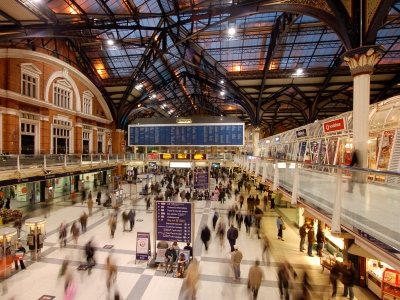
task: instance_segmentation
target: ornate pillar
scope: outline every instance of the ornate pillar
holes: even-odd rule
[[[260,128],[258,127],[254,127],[253,130],[253,154],[254,156],[258,156],[260,155],[259,138]]]
[[[346,52],[343,56],[344,61],[348,64],[353,78],[353,145],[357,155],[358,163],[358,167],[367,168],[368,156],[369,120],[370,90],[370,79],[374,66],[383,50],[383,46],[366,46]],[[367,178],[359,179],[355,181],[365,182]]]

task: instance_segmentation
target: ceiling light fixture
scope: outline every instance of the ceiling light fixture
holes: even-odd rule
[[[222,91],[220,93],[221,96],[225,95],[225,93],[226,92]]]
[[[303,69],[302,68],[298,68],[296,71],[297,76],[298,75],[303,74]]]
[[[113,45],[114,43],[114,41],[110,39],[111,40],[107,40],[107,44],[109,45]]]
[[[236,29],[232,27],[231,26],[228,30],[228,34],[231,36],[232,36],[236,33]]]
[[[152,96],[152,98],[156,98],[156,94],[152,94],[151,98]]]
[[[225,83],[223,79],[222,81],[221,79],[220,84],[224,84]]]

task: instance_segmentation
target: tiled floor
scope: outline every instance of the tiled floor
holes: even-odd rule
[[[60,249],[58,243],[58,227],[63,220],[69,223],[79,218],[83,211],[87,211],[86,205],[78,204],[74,206],[56,205],[46,221],[47,235],[41,261],[31,263],[27,255],[27,269],[16,273],[10,278],[4,281],[8,288],[8,293],[0,297],[2,299],[27,300],[35,300],[44,295],[54,296],[56,300],[64,298],[64,279],[58,277],[61,265],[65,257],[69,258],[77,289],[75,299],[107,299],[106,274],[104,269],[106,257],[111,254],[118,267],[118,275],[114,288],[119,291],[123,299],[129,300],[138,299],[148,300],[157,299],[169,300],[184,299],[183,279],[175,278],[171,275],[165,275],[162,269],[150,269],[145,262],[135,262],[135,240],[137,231],[153,232],[153,214],[146,212],[144,200],[140,198],[133,203],[128,198],[124,202],[123,209],[134,207],[137,213],[135,226],[133,232],[122,232],[122,219],[119,217],[115,238],[111,240],[108,225],[109,210],[95,206],[94,213],[89,219],[87,232],[80,236],[77,247],[75,247],[70,237],[66,248]],[[261,259],[261,244],[256,235],[248,236],[243,225],[237,243],[243,254],[243,260],[241,264],[241,280],[237,283],[232,280],[233,273],[229,263],[230,257],[228,240],[224,240],[224,244],[220,246],[218,240],[213,237],[208,252],[203,249],[200,237],[201,228],[206,222],[212,230],[211,218],[215,208],[226,221],[227,209],[235,200],[231,199],[224,204],[208,201],[197,201],[195,212],[195,233],[194,254],[200,263],[199,273],[200,277],[196,299],[200,300],[221,299],[251,299],[247,287],[247,277],[249,268],[254,264],[255,259]],[[298,245],[299,240],[296,227],[292,225],[295,217],[295,209],[277,208],[276,211],[268,210],[262,219],[262,227],[272,242],[271,261],[269,265],[262,265],[265,276],[257,299],[280,300],[276,272],[281,261],[288,260],[300,276],[300,280],[293,282],[291,291],[293,295],[299,292],[302,274],[306,271],[311,275],[313,288],[312,299],[329,299],[331,288],[328,284],[329,271],[322,272],[318,257],[309,257],[304,253],[299,252]],[[90,276],[85,272],[76,270],[79,264],[85,261],[83,246],[92,237],[97,248],[95,256],[97,263]],[[287,224],[291,224],[284,232],[284,241],[279,241],[276,237],[277,233],[275,220],[278,214],[283,214]],[[377,299],[368,290],[356,288],[356,299]],[[104,249],[103,245],[113,245],[113,249]],[[343,290],[340,286],[338,294]]]

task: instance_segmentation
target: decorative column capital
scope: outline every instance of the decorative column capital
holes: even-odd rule
[[[252,129],[254,133],[259,133],[261,129],[261,127],[253,127],[253,129]]]
[[[373,73],[374,66],[381,54],[381,53],[385,51],[384,47],[380,45],[375,45],[371,46],[366,46],[358,48],[348,51],[342,55],[342,59],[347,63],[350,69],[351,73],[353,77],[364,74],[369,74],[369,75]]]

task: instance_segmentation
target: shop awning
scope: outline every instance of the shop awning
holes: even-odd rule
[[[368,251],[364,249],[358,245],[354,243],[353,243],[348,250],[348,253],[359,256],[363,257],[370,258],[378,260],[382,260],[376,257],[376,256],[372,254]]]

